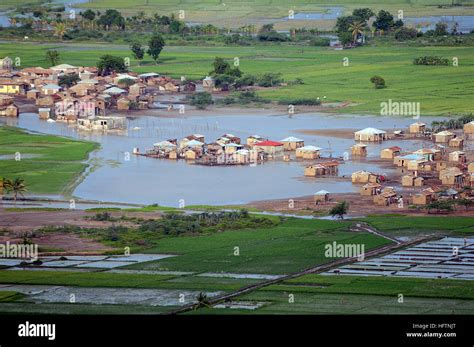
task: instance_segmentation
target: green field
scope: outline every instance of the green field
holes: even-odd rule
[[[380,114],[380,103],[389,100],[407,102],[420,102],[421,115],[452,115],[472,113],[472,106],[470,100],[474,92],[474,79],[468,77],[474,75],[474,47],[393,47],[389,46],[363,47],[351,50],[337,51],[329,48],[282,45],[264,45],[244,47],[221,46],[217,47],[191,46],[167,46],[163,51],[158,65],[153,64],[147,55],[139,68],[125,45],[70,44],[54,44],[9,43],[0,45],[0,56],[21,57],[21,67],[38,66],[47,66],[45,51],[49,49],[57,49],[61,56],[61,62],[83,66],[94,66],[100,56],[107,53],[132,59],[132,71],[143,72],[153,71],[175,77],[185,76],[189,79],[201,79],[209,73],[213,59],[218,56],[232,60],[235,56],[240,58],[240,68],[244,73],[257,74],[268,72],[281,72],[286,82],[301,78],[305,84],[288,86],[259,92],[261,96],[275,101],[299,98],[313,98],[326,96],[327,102],[349,102],[353,104],[340,112]],[[416,66],[412,64],[414,58],[423,55],[435,55],[450,58],[455,57],[459,58],[459,66]],[[386,81],[387,89],[375,90],[369,80],[374,75],[381,75]],[[343,57],[349,58],[349,66],[343,67]]]
[[[12,179],[18,177],[24,179],[29,193],[48,194],[57,194],[67,192],[78,177],[87,166],[84,162],[88,157],[89,153],[99,146],[93,142],[79,141],[61,137],[49,135],[31,134],[19,129],[4,126],[0,128],[0,155],[5,155],[10,157],[0,160],[0,176]],[[18,162],[14,157],[17,152],[22,156]]]
[[[283,0],[257,0],[253,1],[245,0],[230,1],[214,0],[181,0],[177,2],[172,0],[94,0],[78,5],[79,7],[100,9],[115,8],[127,14],[135,14],[141,11],[150,14],[157,12],[161,14],[179,13],[180,9],[184,11],[186,21],[211,23],[218,26],[229,27],[238,27],[245,24],[261,24],[263,19],[277,19],[288,17],[288,11],[292,10],[296,12],[314,12],[323,13],[327,12],[327,6],[340,6],[343,13],[350,13],[354,8],[363,7],[369,7],[376,11],[383,9],[396,13],[399,9],[403,9],[406,15],[433,15],[466,14],[469,8],[452,7],[450,0],[339,0],[335,1],[327,0],[294,0],[290,2]],[[299,21],[294,20],[278,22],[277,28],[285,28],[303,26],[310,27],[315,25],[314,21]],[[320,21],[317,28],[331,28],[334,23],[333,19],[328,21]],[[472,4],[469,0],[458,0],[457,3],[467,5]],[[446,5],[443,9],[438,8],[438,5]]]
[[[366,250],[388,244],[388,240],[366,233],[350,233],[346,231],[347,225],[335,221],[307,220],[292,218],[272,228],[267,228],[225,232],[193,237],[179,237],[165,238],[157,242],[159,246],[145,251],[151,253],[181,254],[177,257],[128,266],[132,269],[213,272],[272,274],[284,274],[297,271],[333,260],[324,256],[324,246],[330,242],[365,244]],[[234,255],[235,246],[239,248],[239,256]]]
[[[372,216],[362,219],[380,231],[393,236],[413,236],[426,233],[431,234],[438,233],[454,235],[467,236],[474,234],[474,217],[434,217],[380,216]]]
[[[474,314],[474,281],[427,279],[377,277],[341,276],[306,275],[283,283],[263,288],[253,293],[236,298],[235,301],[249,301],[266,302],[265,306],[255,311],[227,309],[202,309],[197,313],[216,314],[241,313],[272,314],[418,314]],[[403,302],[398,302],[399,294],[403,294]],[[293,295],[294,302],[289,302],[289,294]]]

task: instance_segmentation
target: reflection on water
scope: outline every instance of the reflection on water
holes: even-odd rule
[[[247,136],[255,134],[277,140],[292,135],[304,138],[306,143],[323,147],[323,156],[342,156],[355,141],[351,139],[345,139],[299,134],[296,130],[307,129],[334,129],[375,127],[385,129],[401,129],[414,121],[410,118],[396,118],[365,116],[324,115],[320,114],[293,116],[218,116],[179,118],[166,118],[146,116],[129,119],[127,135],[103,135],[88,133],[78,133],[76,129],[63,123],[50,123],[39,120],[36,114],[21,114],[20,119],[4,119],[0,121],[34,131],[96,141],[101,144],[101,149],[91,154],[91,161],[101,162],[74,191],[74,195],[80,198],[91,200],[168,205],[177,207],[182,198],[186,205],[197,204],[225,204],[244,203],[255,200],[297,197],[311,194],[322,189],[335,193],[356,191],[357,187],[345,180],[326,178],[303,178],[304,163],[272,161],[256,166],[210,167],[187,164],[184,160],[177,161],[153,159],[144,157],[128,156],[134,147],[138,147],[143,151],[157,141],[172,138],[181,138],[192,133],[200,133],[206,136],[206,141],[210,141],[225,133],[232,133],[244,140]],[[414,150],[423,147],[423,140],[409,141],[396,140],[381,144],[368,144],[369,157],[378,158],[381,149],[388,146],[398,145],[405,150]],[[365,169],[385,173],[390,172],[364,160],[350,161],[340,166],[339,175],[349,175],[356,170]],[[429,122],[429,118],[425,116],[424,121]]]

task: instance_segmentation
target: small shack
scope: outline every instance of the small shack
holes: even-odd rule
[[[381,179],[380,176],[374,173],[365,170],[361,170],[353,173],[351,177],[352,181],[352,183],[380,183]]]
[[[291,136],[281,140],[280,142],[282,142],[284,146],[284,149],[288,151],[293,151],[297,149],[298,148],[304,147],[304,140]]]
[[[411,134],[415,134],[424,133],[426,129],[426,124],[421,122],[418,122],[414,123],[409,126],[409,133]]]
[[[467,160],[466,153],[462,151],[455,151],[448,154],[448,161],[452,162],[461,163],[465,163]]]
[[[401,152],[401,148],[397,146],[393,146],[393,147],[386,148],[382,150],[381,151],[380,155],[381,159],[393,159],[397,156],[399,156]]]
[[[449,148],[450,147],[459,148],[463,148],[464,144],[464,138],[459,137],[455,137],[448,141]]]
[[[328,202],[330,199],[330,192],[329,192],[325,190],[320,190],[314,194],[314,200],[316,204],[318,204],[324,202]]]
[[[367,145],[363,144],[356,144],[351,147],[351,152],[353,156],[367,156]]]
[[[304,146],[296,149],[295,154],[296,158],[299,158],[309,160],[316,159],[320,157],[320,154],[321,148],[316,146],[308,145],[309,146]]]
[[[265,141],[259,142],[254,145],[254,146],[257,150],[260,149],[270,157],[273,158],[279,157],[283,156],[284,148],[284,147],[283,143],[275,141],[267,140]]]
[[[424,178],[422,177],[411,175],[404,175],[402,178],[402,186],[407,187],[420,187],[424,185]]]
[[[374,196],[380,194],[381,190],[381,185],[377,183],[367,183],[360,188],[359,192],[361,196]]]
[[[394,189],[393,187],[385,187],[380,194],[374,196],[373,200],[376,205],[381,206],[390,206],[390,205],[398,202],[397,194]]]
[[[259,142],[262,142],[266,140],[262,137],[258,135],[252,135],[247,138],[246,142],[248,146],[252,146]]]
[[[436,199],[436,195],[434,191],[430,188],[428,188],[421,191],[421,192],[414,195],[412,201],[413,205],[425,205],[429,204]]]
[[[374,128],[369,127],[361,130],[354,133],[356,142],[357,141],[378,142],[379,142],[383,141],[387,139],[387,135],[386,131],[381,130]]]
[[[459,168],[455,167],[450,167],[440,171],[439,178],[441,181],[443,185],[453,186],[458,187],[462,187],[463,185],[463,174],[461,170]]]
[[[474,121],[471,121],[471,122],[464,124],[463,128],[464,134],[469,136],[470,135],[474,135]]]
[[[455,137],[455,134],[449,131],[445,130],[437,133],[433,135],[434,137],[434,141],[437,143],[448,143],[451,139]]]

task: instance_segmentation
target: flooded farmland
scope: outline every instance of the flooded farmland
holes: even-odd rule
[[[126,133],[120,135],[77,132],[76,128],[63,123],[52,123],[40,121],[35,113],[24,113],[17,119],[1,119],[3,123],[42,133],[66,136],[100,142],[101,148],[90,156],[90,167],[86,176],[74,190],[73,195],[81,199],[142,204],[156,203],[168,206],[178,206],[181,199],[186,205],[203,204],[217,205],[246,203],[257,200],[287,198],[309,195],[319,190],[324,189],[333,193],[355,192],[358,186],[352,184],[349,179],[340,179],[341,175],[349,177],[353,171],[364,169],[386,174],[395,169],[380,167],[378,162],[370,162],[370,159],[377,159],[382,148],[398,145],[405,151],[415,150],[432,143],[424,140],[391,140],[384,143],[368,143],[368,157],[360,160],[350,160],[339,166],[339,177],[304,178],[304,168],[308,161],[269,161],[256,166],[209,167],[189,164],[184,161],[162,160],[131,155],[134,146],[142,151],[152,147],[153,143],[171,138],[180,138],[195,133],[203,134],[209,143],[225,133],[231,133],[242,138],[255,134],[277,141],[291,135],[300,137],[305,140],[305,144],[323,147],[322,156],[342,157],[354,143],[353,138],[334,138],[321,135],[301,134],[300,130],[358,129],[374,127],[388,131],[403,129],[413,122],[413,118],[400,118],[373,116],[333,115],[318,114],[269,116],[255,115],[197,116],[176,118],[149,116],[139,116],[128,119]],[[425,123],[436,118],[423,117]]]

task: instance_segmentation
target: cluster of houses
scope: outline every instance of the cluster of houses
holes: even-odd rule
[[[464,139],[474,135],[474,122],[465,124],[462,138],[450,131],[442,131],[432,135],[433,144],[432,148],[422,148],[405,154],[400,147],[394,146],[382,149],[379,157],[384,160],[391,160],[394,166],[399,167],[402,174],[401,181],[401,187],[414,187],[417,191],[410,196],[409,203],[415,205],[425,205],[440,198],[470,197],[470,190],[464,191],[465,186],[474,188],[474,162],[469,163],[467,154],[461,150],[464,145]],[[352,182],[356,184],[363,184],[359,190],[360,196],[371,196],[376,205],[387,206],[400,203],[401,195],[399,196],[393,187],[383,187],[382,183],[386,180],[382,175],[363,170],[352,173]],[[362,141],[380,142],[387,139],[385,131],[372,128],[367,128],[355,133],[355,140]],[[359,143],[350,148],[353,155],[363,156],[367,155],[367,146]],[[426,124],[418,122],[409,126],[409,133],[426,133]]]
[[[291,136],[278,141],[269,140],[258,135],[248,136],[245,143],[238,137],[232,134],[224,134],[212,142],[206,143],[204,135],[198,134],[192,134],[178,141],[177,139],[170,139],[155,143],[152,149],[147,149],[143,154],[138,147],[133,150],[134,154],[157,158],[168,159],[183,159],[190,160],[196,164],[207,165],[211,166],[218,165],[244,165],[263,162],[267,160],[290,160],[290,154],[294,153],[296,159],[314,159],[319,158],[321,148],[314,146],[304,146],[304,140]]]
[[[19,113],[15,100],[27,99],[33,101],[38,108],[39,119],[75,123],[83,130],[102,130],[115,129],[124,122],[106,116],[106,110],[111,109],[124,111],[133,110],[141,110],[154,107],[156,96],[163,93],[192,92],[196,91],[196,84],[190,81],[180,81],[154,73],[116,73],[106,76],[100,76],[96,67],[79,67],[66,64],[62,64],[48,68],[32,67],[21,69],[14,69],[12,59],[8,57],[0,59],[0,116],[18,117]],[[70,86],[64,84],[60,85],[60,79],[69,76],[78,76],[77,82]],[[214,82],[212,78],[206,78],[203,82],[203,88],[214,89]]]

